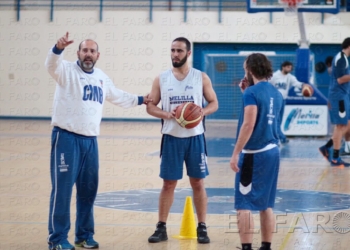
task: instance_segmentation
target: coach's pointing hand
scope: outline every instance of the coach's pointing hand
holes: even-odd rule
[[[74,42],[73,40],[68,41],[70,40],[68,40],[69,32],[66,32],[65,36],[64,36],[59,39],[58,40],[56,45],[57,49],[63,50],[66,47]]]

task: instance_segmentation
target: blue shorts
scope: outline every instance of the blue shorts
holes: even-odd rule
[[[161,151],[160,178],[167,180],[178,180],[182,179],[183,175],[183,165],[185,161],[188,176],[194,178],[198,178],[202,179],[209,175],[207,164],[207,159],[206,146],[204,134],[186,138],[180,138],[165,134],[162,136]]]
[[[350,108],[349,97],[345,95],[343,99],[329,99],[329,111],[331,123],[335,125],[347,125],[348,121],[350,118]]]
[[[235,182],[235,209],[240,210],[248,210],[263,211],[269,208],[274,208],[276,193],[280,159],[279,154],[279,149],[277,146],[269,150],[257,153],[242,153],[240,154],[238,166],[240,170],[236,175]]]

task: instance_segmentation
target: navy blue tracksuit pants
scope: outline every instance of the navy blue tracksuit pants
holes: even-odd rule
[[[75,230],[76,241],[87,239],[93,236],[94,230],[93,205],[96,197],[98,186],[98,173],[99,165],[97,140],[95,136],[89,137],[80,135],[55,127],[52,132],[51,151],[51,169],[50,167],[52,187],[50,201],[49,224],[49,235],[48,242],[54,246],[67,239],[70,228],[70,207],[73,185],[76,184],[77,195],[76,196],[76,208],[77,212]]]

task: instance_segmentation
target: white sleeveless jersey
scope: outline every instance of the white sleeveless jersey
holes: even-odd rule
[[[51,124],[59,127],[68,131],[87,136],[95,136],[99,135],[104,101],[107,100],[116,105],[126,108],[133,107],[139,104],[138,96],[128,93],[116,88],[113,83],[103,71],[97,68],[91,73],[84,72],[76,62],[70,62],[63,60],[63,53],[59,55],[54,53],[50,48],[45,64],[48,71],[57,83],[54,97]]]
[[[203,91],[202,72],[198,70],[191,68],[188,74],[184,80],[180,81],[176,79],[171,69],[164,72],[160,74],[160,84],[161,98],[162,110],[169,112],[173,110],[178,106],[185,102],[192,102],[202,107],[204,102]],[[176,137],[183,138],[199,135],[204,133],[204,127],[203,120],[197,127],[190,129],[183,128],[177,123],[175,119],[162,119],[163,124],[161,132],[164,134],[168,134]]]

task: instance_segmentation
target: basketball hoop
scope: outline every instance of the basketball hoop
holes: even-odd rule
[[[298,7],[299,7],[306,1],[304,0],[280,0],[281,5],[285,6],[284,7],[286,17],[287,16],[294,16],[296,15],[298,11]]]

